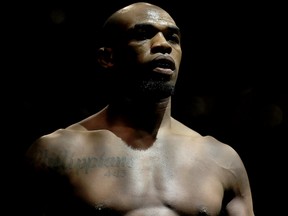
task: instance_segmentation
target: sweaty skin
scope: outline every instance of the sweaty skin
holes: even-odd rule
[[[203,136],[171,117],[171,97],[177,78],[182,55],[179,30],[175,22],[167,12],[157,6],[146,3],[135,3],[116,12],[108,19],[106,26],[118,25],[119,37],[118,45],[110,41],[99,50],[99,63],[113,74],[117,73],[115,97],[111,98],[111,103],[97,113],[68,127],[43,136],[36,140],[28,150],[27,157],[33,176],[33,185],[36,189],[34,206],[39,215],[80,215],[164,216],[215,216],[219,215],[240,216],[254,216],[252,198],[247,173],[240,157],[234,149],[210,136]]]

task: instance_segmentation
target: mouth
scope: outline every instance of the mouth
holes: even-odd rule
[[[168,75],[172,75],[174,73],[176,66],[175,68],[175,63],[173,59],[171,57],[167,56],[157,56],[152,62],[152,67],[153,71],[159,73]]]

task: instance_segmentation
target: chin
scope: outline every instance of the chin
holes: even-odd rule
[[[151,100],[159,100],[167,98],[173,95],[174,93],[175,86],[168,82],[156,81],[149,81],[145,82],[142,82],[139,86],[138,96],[144,98],[142,99]]]

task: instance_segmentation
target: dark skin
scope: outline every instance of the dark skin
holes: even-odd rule
[[[206,215],[253,216],[252,196],[246,170],[238,154],[234,149],[210,136],[203,136],[182,124],[171,116],[171,97],[177,78],[182,55],[180,31],[171,16],[164,10],[154,5],[143,3],[135,3],[113,14],[108,20],[105,26],[117,26],[115,41],[109,41],[99,50],[98,61],[111,75],[115,89],[110,104],[97,113],[64,129],[60,129],[50,134],[41,137],[28,149],[27,158],[35,181],[34,186],[39,195],[33,204],[38,211],[47,215],[93,215],[156,216]]]

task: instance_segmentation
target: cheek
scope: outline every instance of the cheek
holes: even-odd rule
[[[176,52],[174,56],[175,63],[176,65],[176,69],[177,67],[178,71],[181,63],[182,57],[182,52]]]
[[[129,52],[132,58],[133,55],[134,57],[134,58],[139,60],[141,61],[147,56],[150,54],[150,47],[149,43],[141,42],[142,43],[136,42],[131,42],[128,47]]]
[[[137,49],[135,53],[135,61],[139,63],[145,63],[145,62],[150,60],[151,56],[150,50],[145,48],[146,47],[142,47],[138,49]]]

